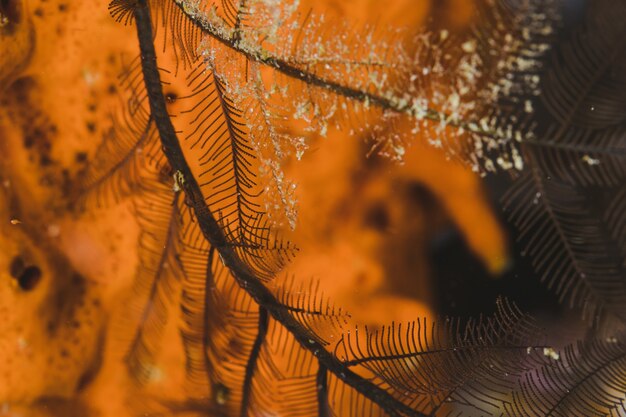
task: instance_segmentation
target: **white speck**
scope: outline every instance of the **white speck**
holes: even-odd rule
[[[531,101],[526,99],[524,109],[526,113],[532,113],[534,109],[533,110],[533,105]]]
[[[83,74],[83,78],[86,84],[90,87],[91,87],[96,84],[100,77],[100,74],[91,72],[89,69],[84,68],[82,72]]]
[[[471,53],[475,52],[476,50],[477,45],[475,40],[469,40],[462,44],[462,46],[461,46],[464,52]]]
[[[544,348],[543,351],[544,356],[549,357],[554,360],[558,360],[560,359],[560,355],[552,348],[548,347],[549,348]]]
[[[501,157],[498,157],[496,161],[497,163],[502,169],[507,170],[511,169],[513,166],[513,165],[510,161],[505,159]]]
[[[593,158],[588,155],[584,155],[582,158],[582,160],[590,166],[595,166],[600,164],[600,160],[595,158]]]
[[[522,158],[516,149],[514,148],[512,152],[512,156],[515,169],[519,171],[521,171],[524,167],[524,163]]]
[[[19,337],[17,340],[17,345],[19,350],[23,351],[24,350],[28,347],[28,343],[26,339],[23,337]]]
[[[152,382],[158,382],[164,379],[164,373],[162,369],[155,365],[153,365],[149,367],[149,380]]]
[[[539,203],[539,199],[540,199],[542,195],[541,192],[537,192],[535,195],[535,198],[533,200],[533,204],[537,205]]]
[[[61,230],[59,225],[55,224],[50,224],[49,226],[48,224],[47,230],[48,236],[54,238],[59,236]]]

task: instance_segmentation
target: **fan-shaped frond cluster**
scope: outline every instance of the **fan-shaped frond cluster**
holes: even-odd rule
[[[539,271],[562,298],[584,308],[598,320],[605,311],[623,321],[624,289],[624,204],[621,157],[621,74],[611,60],[597,66],[594,53],[599,49],[621,59],[618,16],[604,37],[575,35],[573,45],[557,48],[540,97],[538,88],[553,31],[553,8],[543,2],[484,2],[477,15],[482,23],[466,37],[444,31],[408,36],[403,32],[380,35],[372,29],[361,38],[344,29],[327,35],[321,18],[302,17],[292,5],[268,0],[206,2],[186,0],[114,0],[109,7],[114,19],[136,24],[142,59],[126,74],[127,115],[101,150],[102,161],[86,178],[86,188],[118,196],[133,195],[140,226],[140,266],[137,273],[127,360],[130,372],[141,382],[149,381],[166,323],[175,316],[179,326],[185,355],[188,401],[169,407],[173,410],[203,415],[280,416],[480,416],[569,410],[597,412],[619,410],[624,390],[622,344],[618,336],[569,348],[559,354],[544,343],[531,319],[502,301],[494,318],[430,324],[423,320],[349,332],[350,315],[322,295],[314,281],[293,280],[285,268],[296,249],[280,239],[272,226],[280,223],[279,212],[294,227],[293,186],[281,171],[284,158],[300,158],[313,134],[324,136],[330,128],[341,127],[372,141],[373,150],[400,159],[409,138],[397,127],[409,122],[411,135],[421,133],[436,146],[447,146],[481,171],[530,167],[507,197],[510,209]],[[608,158],[595,172],[600,153]],[[547,122],[535,111],[545,109]],[[599,0],[599,10],[611,2]],[[470,145],[457,144],[468,136]]]
[[[497,315],[488,319],[468,322],[464,325],[458,320],[449,319],[440,323],[429,324],[424,320],[403,324],[394,324],[375,331],[365,329],[365,334],[346,334],[338,344],[335,352],[341,360],[361,374],[373,376],[373,380],[385,387],[412,407],[429,415],[446,415],[452,411],[496,415],[502,411],[501,405],[506,403],[517,381],[524,371],[531,369],[545,361],[542,352],[540,331],[529,318],[505,302],[499,302]]]
[[[551,287],[555,288],[562,299],[586,309],[589,317],[596,321],[604,309],[623,321],[626,292],[626,270],[623,263],[624,255],[623,226],[626,216],[620,197],[623,193],[626,162],[626,139],[623,109],[625,74],[622,69],[626,63],[622,20],[626,15],[626,3],[598,0],[589,4],[589,12],[583,25],[574,29],[552,54],[542,85],[541,103],[542,117],[537,119],[536,138],[523,144],[523,154],[530,166],[528,171],[509,192],[504,202],[510,207],[510,215],[522,233],[528,252],[538,270]]]
[[[551,288],[555,289],[560,298],[574,306],[584,308],[589,318],[596,321],[605,311],[623,320],[626,297],[625,271],[622,262],[623,252],[607,220],[617,223],[624,215],[612,211],[613,217],[607,218],[603,207],[608,202],[598,201],[599,195],[564,183],[556,179],[545,180],[539,172],[532,172],[518,179],[506,196],[506,203],[515,224],[521,231],[520,237],[524,242],[526,254],[531,258],[536,269]]]
[[[284,115],[290,115],[309,130],[325,137],[329,129],[350,127],[353,133],[370,139],[374,151],[400,161],[410,138],[419,132],[436,146],[444,146],[454,155],[467,134],[472,152],[462,156],[480,170],[494,170],[497,163],[504,169],[523,166],[513,144],[525,136],[524,115],[516,114],[520,103],[530,106],[529,97],[536,95],[542,58],[547,50],[555,19],[553,7],[544,2],[541,7],[529,2],[519,5],[503,2],[488,2],[478,9],[476,32],[464,36],[447,32],[414,34],[401,31],[381,34],[372,29],[358,34],[339,24],[332,24],[308,15],[304,19],[287,5],[263,1],[245,1],[245,10],[254,10],[240,27],[231,26],[211,9],[207,11],[195,2],[177,1],[178,5],[205,35],[201,48],[205,57],[227,82],[233,96],[247,102],[251,98],[267,109],[272,125],[282,126]],[[271,139],[279,159],[290,145],[283,135],[264,135]],[[291,147],[301,149],[301,135],[291,134]],[[496,149],[500,151],[493,161],[487,156]],[[400,124],[409,124],[412,129],[395,129]],[[332,26],[334,34],[325,34],[325,28]],[[284,12],[276,14],[274,8],[278,8]]]
[[[144,87],[142,83],[140,60],[136,59],[120,77],[119,82],[122,93],[120,97],[122,110],[111,116],[112,123],[96,152],[97,157],[80,180],[80,199],[84,205],[93,202],[97,205],[103,206],[112,201],[116,201],[150,189],[143,181],[143,173],[157,166],[165,167],[163,155],[160,153],[158,133],[151,118]]]
[[[622,337],[611,336],[603,340],[595,339],[569,346],[560,354],[560,360],[525,375],[522,379],[519,390],[515,393],[513,401],[507,408],[507,416],[622,416],[626,411],[626,352]]]

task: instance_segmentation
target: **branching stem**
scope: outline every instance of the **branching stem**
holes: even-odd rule
[[[303,348],[315,355],[320,364],[358,392],[379,406],[391,417],[402,415],[409,417],[425,417],[426,415],[413,409],[370,381],[358,375],[349,369],[330,353],[310,333],[277,299],[273,293],[257,278],[229,245],[223,232],[205,201],[200,188],[186,160],[167,111],[165,98],[162,89],[153,40],[152,24],[147,0],[139,0],[134,13],[141,54],[144,79],[149,99],[151,113],[158,129],[164,153],[175,172],[179,172],[184,180],[182,185],[186,196],[186,202],[194,211],[200,228],[204,236],[211,245],[215,247],[224,263],[242,288],[275,320],[285,327]]]
[[[258,360],[260,356],[262,347],[266,339],[269,325],[269,318],[267,310],[262,307],[259,308],[258,328],[258,332],[249,355],[245,371],[240,417],[249,417],[249,409],[251,402],[254,376],[257,368]]]
[[[250,60],[266,65],[287,76],[313,86],[329,91],[346,98],[377,107],[383,110],[389,110],[399,114],[404,114],[417,119],[425,119],[433,122],[442,123],[446,126],[467,131],[482,137],[507,141],[512,139],[506,137],[486,124],[472,121],[465,121],[441,111],[430,108],[424,109],[414,106],[411,100],[400,100],[394,96],[386,97],[348,86],[335,81],[329,80],[274,55],[260,46],[252,48],[241,42],[241,28],[232,29],[225,22],[211,21],[200,13],[192,13],[185,5],[184,0],[173,0],[190,21],[204,33],[231,49],[243,55]],[[582,146],[565,142],[552,140],[538,140],[530,136],[522,138],[521,143],[528,143],[536,147],[562,149],[577,152],[585,152],[612,155],[626,155],[626,149],[622,148],[601,149],[594,146]]]
[[[289,77],[301,81],[306,84],[324,89],[346,98],[378,107],[384,110],[390,110],[400,114],[404,114],[417,118],[422,118],[436,122],[444,122],[449,126],[464,129],[483,136],[494,137],[496,132],[485,129],[479,125],[458,120],[447,114],[430,108],[425,110],[415,108],[410,101],[401,101],[393,97],[385,97],[345,85],[335,81],[329,80],[310,72],[274,55],[260,47],[252,49],[245,47],[241,41],[241,29],[233,30],[223,22],[214,22],[199,14],[190,12],[185,6],[183,0],[173,0],[190,21],[204,33],[233,50],[241,54],[250,60],[268,66]]]

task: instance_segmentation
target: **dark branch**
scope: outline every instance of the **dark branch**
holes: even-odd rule
[[[248,409],[250,404],[252,389],[252,384],[255,371],[257,367],[257,363],[261,350],[263,344],[266,338],[268,329],[269,318],[267,310],[260,306],[259,313],[257,337],[256,337],[247,361],[245,372],[242,394],[242,401],[240,415],[242,417],[249,417]]]
[[[318,404],[318,417],[331,417],[331,412],[328,401],[328,389],[327,374],[327,370],[324,366],[320,364],[317,375],[316,380],[316,384]]]
[[[213,367],[208,352],[211,345],[211,336],[209,331],[210,327],[209,306],[213,300],[211,299],[212,289],[215,284],[215,279],[213,271],[213,265],[215,253],[215,248],[211,247],[209,251],[205,282],[204,293],[203,319],[203,330],[202,335],[203,357],[204,365],[207,375],[208,386],[213,386],[212,374]]]

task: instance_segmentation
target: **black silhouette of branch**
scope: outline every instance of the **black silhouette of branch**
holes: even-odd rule
[[[314,339],[304,327],[294,319],[285,307],[275,297],[250,271],[228,244],[223,232],[215,218],[205,203],[199,186],[186,160],[167,111],[165,98],[162,91],[153,41],[152,23],[147,0],[139,0],[134,12],[142,60],[142,66],[146,88],[149,98],[151,112],[160,135],[163,151],[175,172],[182,178],[181,184],[186,196],[186,201],[193,209],[204,236],[219,253],[224,263],[230,270],[237,281],[254,299],[264,309],[277,321],[290,331],[301,346],[312,353],[315,352],[319,363],[327,368],[329,372],[341,377],[344,382],[380,406],[391,416],[397,416],[401,413],[407,416],[426,416],[412,409],[372,383],[353,372],[324,349],[323,345]]]

